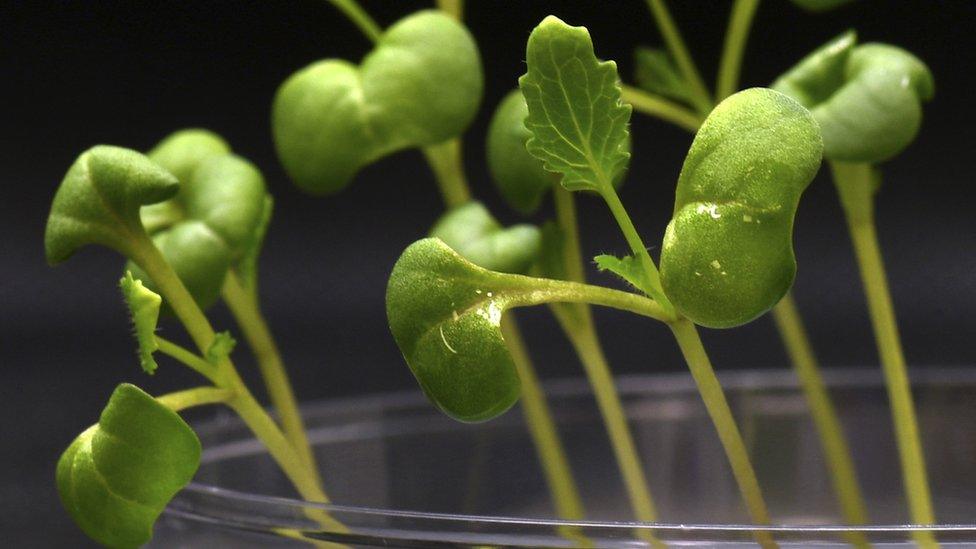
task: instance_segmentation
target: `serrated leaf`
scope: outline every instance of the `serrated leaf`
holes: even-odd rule
[[[76,438],[61,457],[57,465],[56,480],[62,503],[75,522],[89,537],[106,546],[116,548],[135,548],[147,543],[152,537],[153,524],[171,498],[190,481],[199,466],[201,450],[200,442],[190,427],[175,413],[135,386],[122,383],[115,389],[98,422]]]
[[[692,93],[687,83],[677,69],[670,55],[664,50],[660,48],[638,47],[634,51],[635,71],[635,79],[639,87],[649,92],[685,103],[689,102]]]
[[[153,374],[158,366],[153,356],[158,347],[155,335],[162,300],[159,295],[146,288],[141,281],[134,279],[131,272],[127,271],[120,281],[120,288],[129,311],[139,349],[140,365],[146,373]]]
[[[179,182],[173,175],[137,151],[112,146],[98,145],[82,153],[71,166],[55,194],[45,230],[45,250],[47,261],[52,265],[64,261],[79,248],[88,244],[104,245],[127,255],[133,240],[144,233],[139,216],[139,207],[169,199],[179,191]]]
[[[216,365],[228,358],[237,344],[236,339],[232,337],[229,331],[217,332],[206,352],[206,360],[212,364]]]
[[[651,295],[652,284],[645,271],[642,267],[637,259],[629,255],[621,258],[611,255],[603,254],[593,257],[599,271],[610,271],[638,290],[647,295]]]
[[[770,89],[754,88],[730,96],[713,110],[697,133],[679,175],[673,217],[666,230],[661,253],[661,281],[666,294],[680,313],[702,326],[721,328],[741,325],[766,312],[782,298],[793,282],[796,266],[792,245],[793,222],[800,196],[820,167],[823,146],[818,126],[810,113],[794,100]]]
[[[548,16],[534,29],[529,38],[526,53],[528,72],[518,80],[529,110],[525,125],[532,135],[527,144],[528,152],[544,162],[546,170],[562,174],[561,185],[570,190],[590,190],[600,192],[607,190],[620,172],[626,169],[630,156],[625,147],[631,107],[621,102],[619,80],[615,63],[611,61],[600,62],[595,55],[589,33],[584,27],[572,27],[553,16]]]
[[[535,260],[539,252],[540,242],[540,234],[538,228],[527,224],[520,224],[505,228],[495,220],[484,206],[478,202],[470,202],[453,209],[443,215],[431,230],[429,236],[438,238],[470,261],[486,269],[502,272],[524,274]]]
[[[802,60],[773,83],[773,88],[792,97],[809,109],[821,127],[824,143],[824,156],[830,160],[846,162],[879,163],[894,157],[914,140],[922,122],[922,104],[931,99],[934,93],[934,79],[927,66],[910,52],[892,45],[873,43],[858,45],[855,33],[850,31],[832,40]]]

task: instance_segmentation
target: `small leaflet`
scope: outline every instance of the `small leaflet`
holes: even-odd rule
[[[629,255],[621,258],[611,255],[603,254],[593,258],[599,270],[612,272],[634,287],[647,295],[651,295],[651,284],[646,273],[641,267],[635,257]]]
[[[158,366],[152,354],[159,348],[154,334],[157,326],[161,303],[161,297],[144,286],[141,280],[135,279],[130,271],[126,271],[119,284],[125,301],[128,307],[138,345],[138,352],[142,369],[150,375],[154,373]]]
[[[232,337],[228,331],[216,333],[214,339],[207,350],[206,355],[207,361],[215,365],[219,363],[228,357],[236,346],[236,340]]]

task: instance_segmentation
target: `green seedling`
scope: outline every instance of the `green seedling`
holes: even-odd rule
[[[477,111],[483,91],[483,78],[477,46],[465,27],[445,14],[433,11],[422,11],[402,19],[378,36],[375,47],[358,66],[343,60],[332,59],[316,62],[293,75],[279,88],[272,110],[272,129],[279,156],[291,179],[306,191],[317,194],[328,194],[342,190],[362,167],[398,150],[436,145],[459,135],[470,123]]]

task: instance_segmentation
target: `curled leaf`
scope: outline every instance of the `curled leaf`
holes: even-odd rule
[[[199,465],[201,450],[200,442],[190,427],[175,413],[135,386],[122,383],[115,389],[97,424],[80,434],[62,455],[57,465],[56,480],[62,503],[72,518],[89,537],[106,546],[116,548],[134,548],[151,540],[153,524],[171,498],[191,480]]]
[[[801,194],[819,169],[823,145],[817,125],[810,113],[790,97],[768,89],[755,88],[734,94],[715,108],[698,131],[683,166],[677,186],[674,213],[665,233],[661,256],[661,281],[666,294],[681,314],[704,326],[722,328],[745,324],[768,310],[782,298],[793,282],[796,266],[792,245],[793,221]]]
[[[454,19],[440,12],[426,10],[404,17],[384,32],[373,49],[358,66],[343,60],[331,59],[316,62],[292,75],[278,90],[272,109],[272,129],[278,154],[290,178],[303,190],[316,194],[329,194],[342,190],[362,167],[398,150],[437,144],[461,134],[475,117],[483,92],[483,77],[480,58],[475,42],[465,27]]]
[[[140,364],[143,370],[149,374],[153,374],[158,366],[153,356],[158,347],[155,335],[162,299],[159,295],[144,287],[141,281],[134,279],[131,272],[127,271],[120,281],[120,288],[129,310],[139,350]]]
[[[430,231],[430,236],[438,238],[470,261],[486,269],[509,273],[525,273],[537,257],[540,245],[540,233],[536,227],[526,224],[518,224],[505,229],[496,221],[480,202],[469,202],[444,214]]]
[[[45,252],[49,264],[57,264],[67,259],[79,248],[87,244],[100,244],[126,254],[134,239],[145,233],[139,217],[139,207],[169,199],[179,191],[179,181],[169,172],[136,151],[119,147],[100,145],[83,152],[71,166],[55,195],[45,229]]]
[[[690,101],[692,93],[688,83],[679,72],[668,52],[660,48],[639,47],[634,51],[635,71],[635,79],[639,87],[651,93],[686,103]]]
[[[172,200],[142,209],[143,220],[155,243],[200,306],[205,309],[217,301],[228,268],[248,265],[249,269],[256,260],[270,213],[266,211],[270,199],[261,172],[245,159],[227,152],[226,145],[218,136],[204,130],[183,130],[165,139],[149,153],[151,158],[181,173],[182,189]],[[152,281],[131,261],[126,268],[152,288]]]
[[[621,93],[616,64],[612,61],[600,61],[595,55],[589,33],[585,27],[572,27],[553,16],[547,16],[532,32],[528,40],[526,54],[528,71],[518,80],[529,110],[525,125],[532,135],[526,145],[529,153],[543,161],[546,170],[562,175],[561,184],[568,190],[587,190],[602,192],[609,188],[627,167],[629,160],[627,124],[631,113],[631,106],[621,102]]]
[[[878,163],[895,156],[911,143],[918,131],[922,117],[922,104],[934,95],[934,79],[925,64],[909,52],[894,46],[875,43],[856,45],[856,33],[850,31],[829,42],[808,56],[774,82],[773,88],[792,97],[809,109],[822,128],[824,144],[824,156],[831,160],[850,162]]]

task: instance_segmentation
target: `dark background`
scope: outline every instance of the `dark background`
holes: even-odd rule
[[[195,125],[213,129],[263,169],[278,205],[262,260],[262,301],[290,368],[300,399],[416,388],[386,328],[383,304],[386,277],[399,252],[428,228],[442,208],[429,172],[416,150],[396,154],[364,170],[346,193],[321,200],[302,195],[289,184],[274,156],[268,128],[269,106],[276,86],[295,70],[322,57],[360,58],[370,44],[325,1],[288,2],[4,2],[0,10],[0,83],[3,87],[0,222],[0,460],[0,538],[5,546],[77,546],[83,539],[59,507],[53,481],[54,463],[67,442],[94,420],[115,384],[127,379],[157,394],[198,381],[166,359],[152,379],[139,371],[125,311],[115,288],[122,260],[108,250],[89,248],[56,270],[44,265],[42,235],[49,202],[64,172],[79,152],[99,142],[145,150],[174,129]],[[913,366],[973,364],[976,299],[976,225],[971,204],[976,197],[970,168],[976,136],[968,103],[973,93],[975,7],[969,0],[862,1],[828,14],[808,15],[784,0],[769,0],[760,7],[744,65],[743,86],[766,84],[810,50],[851,26],[863,39],[896,43],[918,54],[934,71],[938,88],[916,143],[884,168],[885,184],[878,201],[880,233],[909,361]],[[631,82],[631,50],[638,44],[659,45],[660,39],[642,1],[511,2],[472,0],[465,15],[483,52],[487,86],[482,111],[466,138],[466,161],[474,191],[506,224],[519,220],[499,199],[486,175],[482,140],[492,108],[524,71],[524,43],[532,27],[549,12],[590,29],[599,56],[617,60],[624,79]],[[823,172],[808,190],[798,213],[796,236],[799,270],[795,291],[818,354],[827,365],[875,367],[876,357],[855,267],[832,185]],[[634,160],[622,197],[649,246],[659,242],[671,210],[674,183],[691,136],[673,126],[635,114],[633,121]],[[615,312],[599,311],[600,328],[615,371],[625,373],[683,369],[675,344],[661,326]],[[733,331],[705,331],[706,343],[718,368],[785,368],[786,361],[770,321],[763,319]],[[730,2],[681,0],[671,8],[707,80],[713,81]],[[579,375],[579,369],[544,308],[520,313],[531,350],[544,377]],[[601,203],[585,196],[580,202],[586,253],[626,253],[626,246]],[[384,26],[427,3],[422,2],[365,1],[365,5]],[[235,355],[252,380],[253,365],[243,345]],[[218,329],[232,327],[223,309],[213,313]],[[178,340],[180,327],[167,323],[162,331]],[[594,272],[594,282],[616,283]]]

